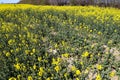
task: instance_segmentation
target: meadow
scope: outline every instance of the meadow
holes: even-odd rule
[[[87,6],[41,6],[25,5],[21,4],[17,5],[13,4],[5,4],[0,6],[0,80],[120,80],[120,9],[110,8]]]

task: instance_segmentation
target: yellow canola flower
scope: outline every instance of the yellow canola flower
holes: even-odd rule
[[[10,56],[10,52],[7,52],[6,55],[6,57],[9,57]]]
[[[76,70],[75,74],[76,72],[76,75],[80,75],[81,74],[80,70]]]
[[[102,80],[101,75],[99,73],[96,77],[96,80]]]
[[[33,55],[35,53],[32,52],[29,54]]]
[[[112,77],[116,76],[115,75],[115,71],[111,71],[113,72],[110,72],[109,76]]]
[[[38,57],[38,58],[39,63],[42,59],[42,57]]]
[[[66,72],[64,75],[65,79],[66,78],[68,74]]]
[[[55,59],[54,57],[52,60],[52,64],[58,65],[59,64],[61,59],[59,58]]]
[[[109,39],[108,44],[110,44],[114,41],[110,40]]]
[[[51,78],[49,77],[45,80],[51,80]]]
[[[15,69],[20,70],[20,63],[16,63],[18,64],[14,64]]]
[[[26,72],[27,71],[26,66],[23,65],[22,68],[22,70]]]
[[[115,32],[117,32],[116,28],[114,31]]]
[[[74,79],[77,80],[81,80],[78,78]]]
[[[54,68],[57,73],[59,73],[57,72],[61,69],[60,68],[59,66],[55,66]]]
[[[25,43],[27,41],[23,40],[22,39],[22,43]]]
[[[90,56],[91,60],[93,57],[92,53]]]
[[[21,39],[22,35],[21,34],[18,35]]]
[[[81,65],[83,65],[83,62],[80,62]]]
[[[53,57],[52,62],[52,64],[58,64],[58,60],[57,62]]]
[[[89,52],[87,51],[83,53],[82,56],[83,57],[88,57],[89,56]]]
[[[17,75],[17,79],[20,80],[21,75],[19,75],[21,74]]]
[[[31,40],[33,43],[37,43],[37,39],[33,39]]]
[[[16,48],[16,52],[19,52],[20,48]]]
[[[10,50],[11,54],[14,50],[12,49]]]
[[[33,68],[33,69],[37,69],[35,68],[37,67],[34,63]]]
[[[32,49],[32,52],[35,53],[35,49]]]
[[[62,57],[68,58],[69,56],[69,54],[68,53],[64,53],[63,55],[62,53]]]
[[[30,38],[32,37],[32,33],[28,32],[27,33],[27,37]]]
[[[15,58],[15,61],[18,62],[18,58]]]
[[[75,51],[75,48],[71,48],[72,51]]]
[[[99,31],[98,34],[99,35],[101,35],[103,33]]]
[[[55,44],[55,48],[58,48],[58,44]]]
[[[28,54],[30,53],[30,50],[25,50],[25,53]]]
[[[16,41],[14,39],[10,39],[8,42],[9,45],[11,45]]]
[[[10,36],[7,34],[4,35],[8,38]]]
[[[92,30],[88,31],[90,32],[94,31]]]
[[[103,67],[101,66],[103,65],[97,64],[97,68],[98,70],[102,70]]]
[[[33,80],[32,76],[28,76],[27,80]]]
[[[44,71],[43,67],[40,67],[39,70],[38,74],[39,76],[43,76]]]
[[[71,69],[72,71],[76,71],[76,67],[74,66],[72,66]]]
[[[9,80],[18,80],[14,77],[10,77],[12,78],[9,78]]]
[[[65,41],[62,41],[62,45],[64,46],[65,45]]]

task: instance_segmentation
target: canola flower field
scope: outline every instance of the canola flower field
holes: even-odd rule
[[[38,6],[18,4],[16,5],[12,4],[7,4],[3,5],[0,5],[0,80],[120,80],[120,9],[98,7],[88,6],[83,7],[81,6]]]

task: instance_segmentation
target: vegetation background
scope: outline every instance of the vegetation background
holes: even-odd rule
[[[112,0],[114,1],[106,0],[50,0],[22,0],[17,4],[4,4],[0,5],[0,80],[120,80],[120,10],[115,8],[110,8],[115,7],[119,8],[119,0]],[[87,5],[95,5],[95,7],[89,6]],[[96,5],[101,6],[105,7],[97,7]],[[45,6],[47,5],[55,5],[53,6]],[[82,6],[75,6],[77,5],[84,5]],[[39,4],[41,6],[35,6]],[[74,6],[68,6],[70,5],[76,5]],[[35,5],[28,5],[33,4]]]
[[[114,7],[120,8],[120,0],[22,0],[18,3],[22,4],[20,3],[25,4],[23,3],[27,4],[31,4],[42,5],[84,5],[82,6],[89,5],[94,5],[103,6],[107,7],[105,6]]]

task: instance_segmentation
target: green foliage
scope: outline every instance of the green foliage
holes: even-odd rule
[[[0,5],[1,8],[0,13],[0,80],[38,80],[59,80],[57,79],[64,80],[73,80],[73,79],[77,80],[81,79],[82,80],[94,79],[99,80],[108,80],[115,77],[113,76],[119,77],[120,69],[120,64],[119,59],[120,53],[119,49],[120,45],[120,10],[115,9],[111,8],[102,8],[89,6],[87,7],[75,6],[71,7],[71,6],[66,7],[48,6],[14,5]],[[9,6],[9,9],[5,8],[5,6]]]

